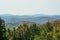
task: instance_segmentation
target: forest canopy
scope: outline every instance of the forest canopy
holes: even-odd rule
[[[23,24],[19,26],[16,27],[18,28],[13,28],[13,30],[9,29],[10,28],[6,29],[5,22],[4,20],[0,18],[0,40],[60,40],[60,21],[56,20],[52,22],[49,22],[49,21],[44,24],[38,25],[36,23],[28,25],[29,24]]]

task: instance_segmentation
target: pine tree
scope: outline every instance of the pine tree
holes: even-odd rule
[[[53,27],[48,21],[46,24],[47,32],[52,32],[53,31]]]
[[[0,40],[6,40],[5,33],[6,29],[5,28],[5,24],[4,19],[3,21],[0,17]]]

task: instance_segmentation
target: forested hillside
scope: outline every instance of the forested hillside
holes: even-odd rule
[[[0,40],[60,40],[60,20],[50,21],[47,22],[43,24],[39,25],[34,23],[29,25],[24,23],[24,24],[19,25],[17,28],[13,28],[13,30],[12,30],[8,28],[9,29],[6,29],[5,22],[5,21],[0,18]]]

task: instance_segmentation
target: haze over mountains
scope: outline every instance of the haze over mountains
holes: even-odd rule
[[[1,18],[5,20],[5,23],[15,23],[23,21],[28,21],[38,23],[43,23],[49,20],[51,21],[52,20],[60,19],[60,15],[50,15],[38,14],[29,16],[27,15],[23,15],[21,16],[17,15],[5,14],[4,15],[0,15]]]
[[[5,22],[6,26],[10,26],[10,24],[12,28],[12,26],[16,26],[22,23],[28,23],[26,24],[31,23],[36,23],[41,24],[47,22],[49,19],[49,21],[54,20],[60,19],[60,15],[46,15],[42,14],[30,15],[31,16],[26,15],[18,16],[20,15],[15,15],[7,14],[3,14],[5,15],[0,15],[1,18],[5,20]]]

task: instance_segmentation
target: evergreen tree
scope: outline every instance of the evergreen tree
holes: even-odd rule
[[[17,40],[16,31],[15,27],[14,29],[13,27],[13,40]]]
[[[5,28],[5,24],[4,20],[0,18],[0,40],[6,40],[5,34],[6,30]]]
[[[53,26],[48,22],[47,21],[46,26],[47,32],[52,32],[53,30]]]
[[[32,40],[34,40],[34,36],[37,35],[41,34],[40,33],[40,30],[36,24],[34,24],[30,27],[31,39]]]

